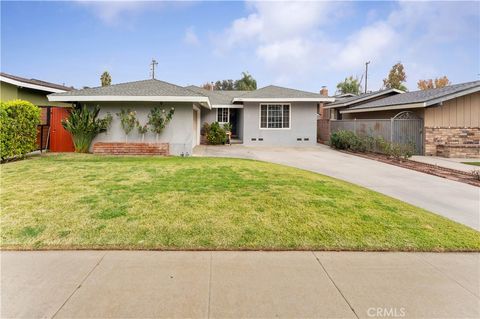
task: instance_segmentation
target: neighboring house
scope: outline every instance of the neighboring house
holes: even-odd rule
[[[436,155],[450,157],[480,157],[480,81],[476,81],[421,91],[416,91],[398,94],[372,101],[364,101],[339,110],[344,119],[390,119],[401,112],[410,111],[424,121],[424,145],[425,155]]]
[[[253,91],[211,91],[192,86],[186,88],[158,80],[154,79],[52,94],[48,96],[49,101],[87,104],[100,106],[102,116],[108,112],[113,115],[114,120],[109,131],[98,136],[93,142],[125,142],[125,137],[118,118],[115,114],[123,108],[135,110],[141,124],[146,123],[149,111],[156,105],[162,104],[165,109],[175,106],[175,113],[172,120],[160,136],[158,142],[168,144],[171,155],[191,154],[194,146],[200,144],[200,128],[203,122],[211,123],[217,121],[221,123],[231,122],[236,139],[247,145],[260,145],[293,146],[312,145],[316,143],[316,124],[317,104],[323,102],[334,102],[333,98],[326,97],[319,94],[275,86],[269,86]],[[140,136],[134,131],[128,141],[141,141]],[[155,142],[155,135],[148,133],[145,138],[145,142]]]
[[[395,89],[387,89],[358,95],[348,94],[344,94],[339,96],[335,96],[335,102],[329,104],[324,107],[325,110],[330,110],[330,116],[323,118],[336,119],[341,120],[343,117],[341,111],[354,106],[376,100],[382,99],[386,97],[398,94],[404,93],[403,91]]]
[[[47,146],[47,138],[50,138],[51,142],[49,148],[55,151],[69,151],[73,150],[73,145],[70,137],[63,129],[60,122],[67,112],[64,108],[72,105],[59,102],[50,102],[47,97],[48,94],[55,93],[62,93],[72,90],[73,88],[62,85],[52,83],[35,79],[29,79],[0,72],[0,97],[1,101],[7,101],[16,99],[20,99],[28,101],[41,108],[41,126],[39,127],[38,142],[38,146],[42,149]],[[50,127],[55,128],[50,131]]]
[[[35,79],[28,79],[0,72],[0,91],[1,101],[7,101],[17,99],[27,100],[40,107],[49,106],[69,106],[68,104],[58,103],[53,103],[48,100],[47,95],[53,93],[59,93],[72,90],[72,88],[48,82]]]

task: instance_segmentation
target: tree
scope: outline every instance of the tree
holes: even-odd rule
[[[210,91],[214,89],[216,87],[213,85],[213,81],[212,83],[206,82],[208,83],[205,83],[201,86],[203,89],[208,90]]]
[[[358,95],[361,91],[361,86],[359,82],[358,78],[353,78],[353,76],[350,76],[343,81],[338,83],[337,86],[337,90],[342,94],[350,93]]]
[[[235,90],[249,91],[256,90],[257,88],[257,83],[255,79],[247,72],[242,72],[242,78],[238,80],[235,81],[234,86]]]
[[[129,109],[121,109],[121,110],[117,115],[120,119],[122,128],[126,134],[125,139],[125,143],[129,142],[128,141],[127,139],[130,132],[135,128],[137,121],[136,116],[136,112]]]
[[[385,88],[390,89],[392,88],[397,89],[404,91],[408,91],[408,90],[404,84],[407,78],[405,72],[403,64],[401,62],[397,62],[392,68],[389,73],[387,78],[383,80],[384,86]]]
[[[419,80],[417,83],[418,88],[421,90],[426,90],[436,88],[441,88],[450,85],[451,83],[447,77],[443,75],[443,77],[433,79]]]
[[[158,143],[158,136],[163,130],[173,117],[175,109],[172,106],[168,112],[163,108],[163,103],[159,106],[155,106],[150,112],[148,116],[148,125],[151,126],[151,130],[156,134],[156,140]]]
[[[111,81],[112,81],[111,77],[108,71],[104,71],[101,76],[100,78],[102,87],[111,85]]]
[[[216,81],[215,83],[214,90],[234,90],[234,81],[231,79],[227,79],[229,80]]]

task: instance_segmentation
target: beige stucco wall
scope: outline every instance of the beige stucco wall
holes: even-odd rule
[[[480,92],[471,94],[444,102],[443,105],[434,107],[429,107],[425,109],[425,127],[480,127]]]

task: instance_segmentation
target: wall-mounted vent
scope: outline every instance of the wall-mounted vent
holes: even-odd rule
[[[302,141],[302,138],[297,138],[297,141]]]
[[[258,141],[263,141],[263,138],[258,138]]]
[[[251,138],[251,141],[256,141],[258,139],[254,138]]]
[[[305,138],[302,140],[306,141],[309,141],[309,138]]]

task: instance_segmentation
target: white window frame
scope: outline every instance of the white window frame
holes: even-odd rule
[[[292,112],[292,108],[291,103],[260,103],[259,106],[259,129],[262,130],[290,130],[292,126],[292,118],[291,120]],[[268,106],[270,105],[274,106],[278,105],[282,105],[282,124],[283,122],[283,106],[288,104],[289,108],[289,127],[287,128],[268,128]],[[263,128],[262,126],[261,128],[261,112],[262,106],[267,106],[267,127]]]
[[[231,123],[229,122],[230,116],[230,108],[216,108],[216,121],[221,124]],[[218,115],[219,109],[226,109],[227,111],[227,115],[228,121],[226,122],[222,122],[218,121]]]

